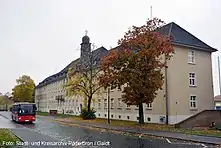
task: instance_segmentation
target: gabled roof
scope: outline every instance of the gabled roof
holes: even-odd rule
[[[188,47],[206,51],[213,52],[217,51],[218,50],[208,45],[190,33],[175,23],[173,22],[170,23],[165,25],[157,30],[158,31],[163,34],[166,35],[170,35],[172,38],[172,42],[174,45],[178,45]]]
[[[56,81],[61,80],[65,78],[66,78],[67,73],[69,69],[69,68],[73,67],[78,63],[81,61],[87,61],[81,58],[79,58],[73,61],[69,64],[63,69],[59,72],[53,75],[48,77],[38,84],[36,87],[37,88],[47,85]],[[92,55],[96,55],[96,63],[98,63],[104,55],[105,56],[108,52],[108,50],[102,46],[102,47],[99,48],[93,51],[92,50]]]
[[[163,34],[164,35],[168,35],[172,37],[172,43],[175,45],[182,46],[199,50],[205,50],[203,51],[214,52],[218,50],[214,48],[213,48],[202,41],[184,29],[175,23],[173,22],[170,23],[165,25],[160,28],[157,29],[157,32],[159,32]],[[64,69],[57,73],[49,77],[48,77],[37,85],[36,88],[43,86],[44,86],[53,82],[66,78],[66,75],[70,67],[74,67],[77,63],[81,61],[85,61],[84,59],[80,58],[78,58],[67,65]],[[104,55],[105,56],[108,52],[108,50],[102,46],[102,47],[99,48],[93,51],[93,55],[97,55],[96,63],[98,63]],[[116,49],[120,46],[113,48]]]

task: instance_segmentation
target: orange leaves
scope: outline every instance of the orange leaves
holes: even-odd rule
[[[156,30],[164,24],[162,20],[155,18],[151,20],[148,20],[146,24],[140,27],[132,26],[124,36],[118,41],[119,45],[116,49],[112,49],[108,55],[104,57],[101,63],[101,68],[104,73],[100,78],[100,82],[105,84],[105,86],[110,86],[113,88],[127,84],[123,91],[123,98],[124,102],[136,105],[140,103],[147,103],[152,102],[156,95],[156,91],[162,88],[163,84],[163,74],[161,73],[162,69],[166,66],[165,61],[161,58],[165,56],[169,59],[172,55],[173,49],[170,38],[159,33]]]

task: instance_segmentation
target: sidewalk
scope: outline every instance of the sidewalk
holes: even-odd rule
[[[96,128],[100,128],[110,130],[118,131],[123,132],[127,132],[131,133],[147,135],[159,137],[171,138],[180,140],[196,142],[210,144],[220,145],[221,143],[221,138],[215,137],[191,135],[174,132],[158,131],[153,131],[144,129],[136,128],[123,127],[111,125],[105,124],[94,123],[90,123],[78,121],[74,121],[70,119],[66,119],[64,118],[60,119],[58,118],[53,121],[57,122],[72,124],[76,124],[84,126],[88,126]]]

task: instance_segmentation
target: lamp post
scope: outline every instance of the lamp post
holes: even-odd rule
[[[107,91],[108,95],[108,100],[107,98],[108,104],[108,125],[110,122],[110,88],[108,88],[108,93]]]

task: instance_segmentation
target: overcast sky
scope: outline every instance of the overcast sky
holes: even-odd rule
[[[80,56],[80,47],[81,39],[85,34],[85,30],[87,30],[92,43],[95,43],[98,47],[103,46],[108,49],[117,45],[117,40],[122,37],[129,27],[133,25],[143,25],[150,16],[150,7],[152,4],[153,10],[153,16],[161,19],[168,23],[173,21],[199,38],[211,46],[219,50],[221,49],[221,0],[132,0],[83,0],[79,1],[73,0],[0,0],[0,80],[0,92],[10,92],[15,84],[15,80],[20,76],[24,74],[31,76],[37,84],[45,78],[61,70],[73,60]],[[218,81],[217,56],[221,53],[217,52],[213,54],[214,95],[219,94]]]

